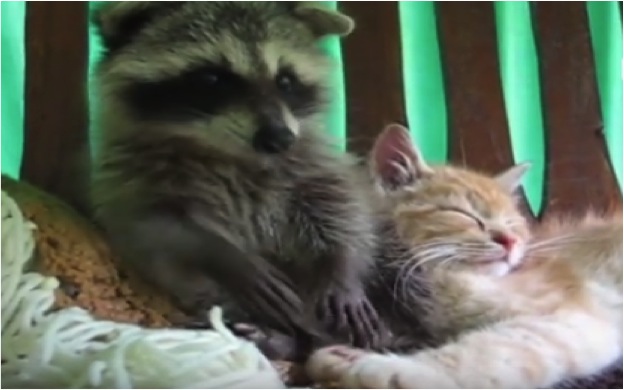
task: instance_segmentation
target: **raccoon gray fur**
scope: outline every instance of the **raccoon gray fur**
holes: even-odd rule
[[[369,303],[364,282],[371,271],[376,245],[375,216],[368,197],[370,185],[356,173],[356,162],[323,139],[328,87],[326,78],[329,62],[318,46],[318,39],[331,34],[347,35],[354,26],[351,18],[307,2],[121,2],[104,4],[95,17],[106,51],[96,73],[100,107],[98,126],[101,132],[101,147],[96,156],[91,193],[94,214],[124,261],[140,270],[146,279],[166,290],[190,313],[201,313],[213,305],[235,304],[230,316],[311,340],[327,339],[329,334],[351,339],[355,345],[374,346],[381,327],[375,311]]]

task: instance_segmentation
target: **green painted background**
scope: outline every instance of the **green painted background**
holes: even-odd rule
[[[495,8],[501,77],[514,157],[518,161],[530,160],[534,164],[525,182],[525,190],[532,209],[536,211],[541,209],[545,166],[543,119],[541,110],[537,55],[531,26],[528,1],[514,2],[495,2]],[[403,53],[404,83],[408,120],[414,139],[418,142],[427,158],[440,163],[447,159],[447,115],[433,1],[403,2],[399,4]],[[622,182],[623,100],[622,93],[622,23],[617,1],[587,3],[601,105],[609,154],[620,186]],[[17,178],[20,165],[22,150],[24,75],[24,26],[25,2],[1,2],[2,33],[2,172]],[[338,38],[329,38],[322,44],[338,66],[332,76],[334,88],[334,100],[328,117],[329,129],[341,148],[345,146],[347,100],[345,96],[340,45]],[[92,29],[90,56],[92,66],[99,55],[99,45]],[[91,112],[97,111],[97,101],[91,101]],[[93,140],[97,143],[97,132],[92,128]],[[337,2],[327,2],[328,6],[335,8]]]
[[[16,178],[20,167],[23,142],[23,129],[24,107],[23,101],[24,89],[24,68],[25,64],[24,47],[24,33],[25,2],[0,2],[1,36],[1,62],[0,66],[1,88],[1,126],[0,130],[1,144],[1,168],[3,173],[7,173]]]

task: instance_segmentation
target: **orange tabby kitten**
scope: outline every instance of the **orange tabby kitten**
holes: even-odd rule
[[[372,153],[374,170],[391,208],[401,237],[414,250],[414,257],[398,268],[397,282],[410,277],[423,279],[432,291],[427,302],[402,302],[414,305],[426,304],[425,322],[430,331],[443,341],[438,347],[415,351],[411,354],[380,354],[342,346],[327,347],[314,352],[307,364],[307,371],[314,380],[336,382],[348,388],[532,388],[549,387],[566,380],[598,373],[622,355],[622,213],[607,218],[593,217],[550,224],[531,234],[527,224],[516,207],[513,195],[529,165],[517,165],[494,177],[454,166],[429,166],[410,140],[408,130],[392,124],[379,137]],[[409,299],[410,294],[396,294],[397,299]]]

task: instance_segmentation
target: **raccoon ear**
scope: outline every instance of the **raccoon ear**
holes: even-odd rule
[[[426,163],[421,153],[412,141],[408,129],[398,124],[392,124],[387,126],[377,138],[373,147],[371,155],[371,164],[373,172],[373,176],[380,185],[386,189],[397,189],[407,185],[413,184],[419,179],[433,173],[433,171]]]
[[[495,176],[495,180],[507,191],[511,193],[515,192],[521,184],[524,176],[528,170],[532,165],[528,162],[524,162],[515,165],[509,168]]]
[[[294,8],[294,14],[306,22],[318,38],[328,35],[334,35],[345,36],[351,33],[355,26],[353,19],[341,12],[328,9],[320,2],[310,2],[305,1],[298,2]]]
[[[92,17],[92,21],[97,28],[102,40],[103,46],[109,51],[114,51],[129,43],[136,34],[159,13],[166,9],[170,9],[174,5],[178,6],[186,2],[121,1],[114,1],[112,2],[106,2],[94,10]]]

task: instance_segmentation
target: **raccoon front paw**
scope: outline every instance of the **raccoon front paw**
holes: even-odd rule
[[[331,329],[348,338],[350,343],[357,347],[368,348],[376,348],[381,344],[382,334],[382,325],[376,311],[363,291],[346,291],[338,289],[329,293],[321,303],[319,309],[321,320],[324,323]]]
[[[389,354],[385,355],[344,346],[333,346],[320,349],[313,354],[306,363],[305,370],[310,379],[316,383],[337,385],[341,388],[394,389],[441,389],[458,388],[457,384],[439,367],[425,364],[416,359]]]

